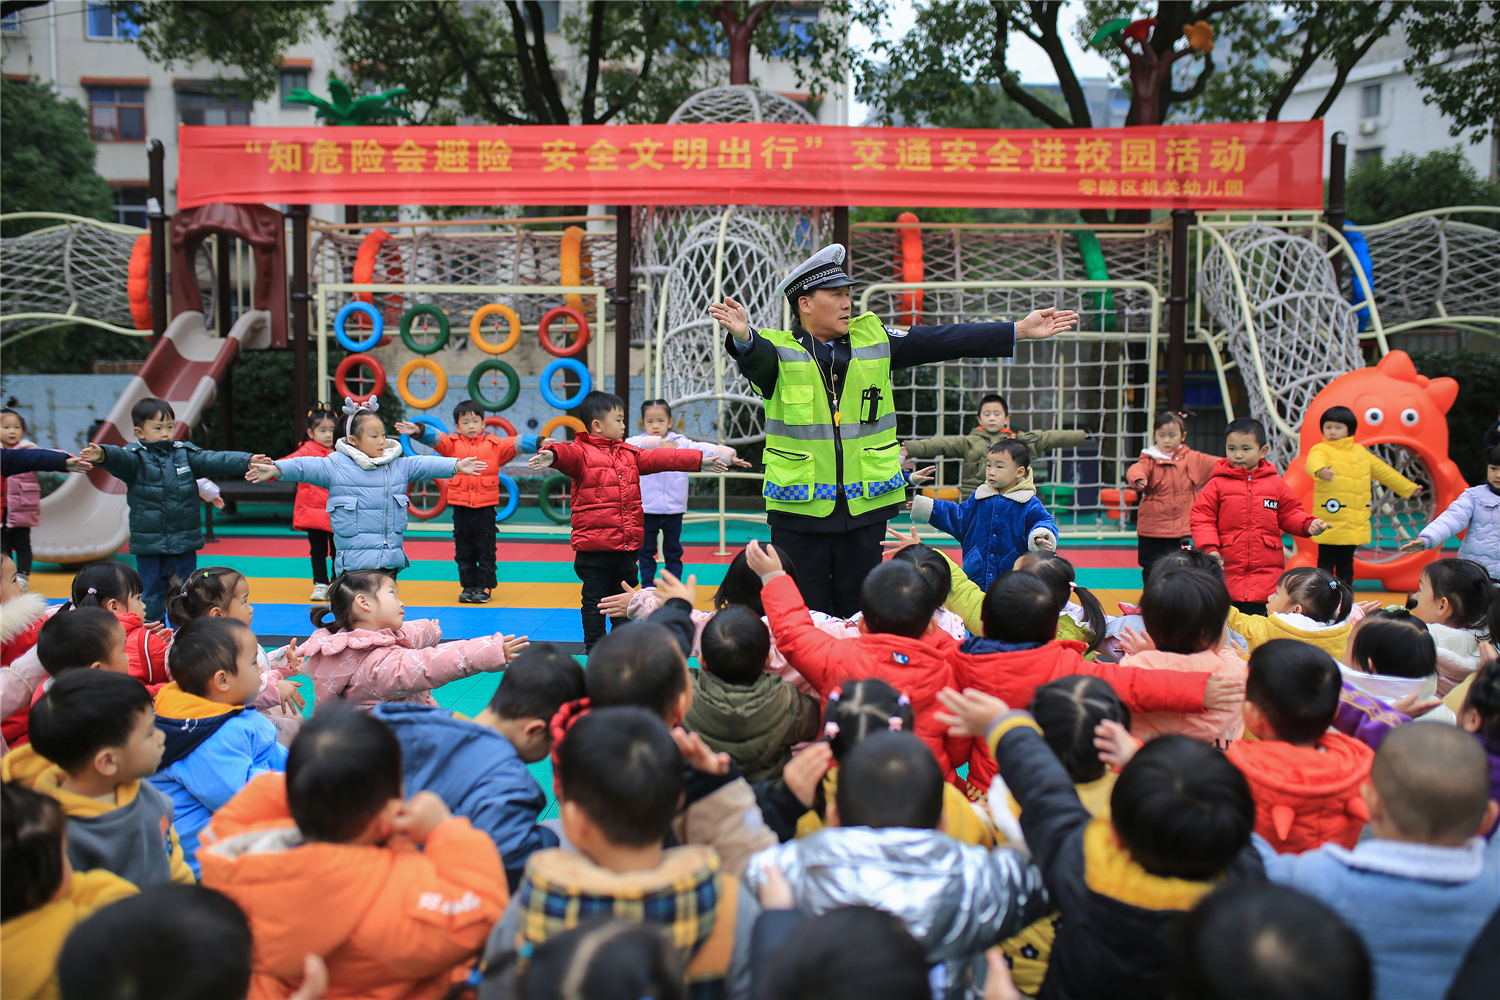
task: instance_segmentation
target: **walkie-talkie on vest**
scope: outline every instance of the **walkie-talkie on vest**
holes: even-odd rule
[[[879,405],[882,399],[882,393],[879,387],[871,385],[864,388],[861,398],[862,404],[869,404],[862,422],[868,424],[876,423],[878,419]]]

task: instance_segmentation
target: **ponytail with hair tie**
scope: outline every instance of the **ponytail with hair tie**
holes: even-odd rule
[[[562,743],[568,731],[581,719],[591,711],[591,698],[586,697],[563,703],[549,721],[549,731],[551,739],[551,761],[555,772],[560,768],[559,754]]]

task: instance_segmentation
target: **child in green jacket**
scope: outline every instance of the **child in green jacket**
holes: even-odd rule
[[[902,459],[959,458],[963,460],[961,475],[960,498],[965,499],[985,481],[985,457],[991,445],[1009,439],[1016,439],[1026,444],[1034,457],[1054,449],[1076,447],[1088,438],[1087,432],[1082,430],[1059,430],[1015,432],[1009,428],[1008,410],[1003,396],[993,393],[981,397],[979,414],[979,426],[966,435],[937,437],[906,442],[902,449]],[[1018,489],[1035,490],[1029,471],[1026,481],[1018,485]]]

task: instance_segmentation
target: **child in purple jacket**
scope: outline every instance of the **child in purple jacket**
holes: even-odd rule
[[[1500,803],[1500,659],[1490,658],[1482,663],[1473,676],[1459,714],[1459,725],[1473,734],[1484,748],[1490,760],[1491,799]],[[1500,823],[1488,833],[1493,840]]]

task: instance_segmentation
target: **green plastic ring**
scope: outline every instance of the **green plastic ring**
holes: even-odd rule
[[[491,359],[480,363],[472,369],[468,382],[468,391],[471,399],[487,411],[496,412],[502,411],[512,406],[518,397],[520,389],[519,377],[514,369],[506,362],[496,359]],[[481,390],[481,380],[484,375],[492,371],[499,372],[507,378],[507,389],[503,397],[497,402],[486,397]]]
[[[450,325],[447,315],[435,305],[427,304],[418,304],[404,311],[399,327],[401,339],[408,349],[420,355],[431,355],[445,347],[450,336]],[[419,315],[431,316],[437,320],[439,329],[439,337],[430,345],[419,344],[411,334],[411,327],[414,320]]]
[[[552,487],[559,483],[567,485],[571,483],[570,477],[560,473],[548,477],[542,482],[539,492],[539,505],[542,512],[547,518],[555,523],[562,524],[570,523],[570,512],[557,510],[553,505],[549,495]]]

